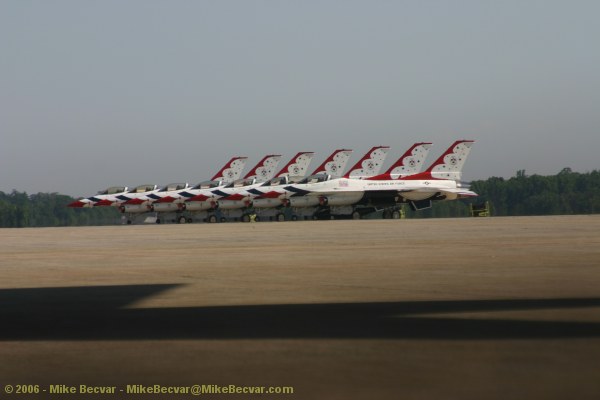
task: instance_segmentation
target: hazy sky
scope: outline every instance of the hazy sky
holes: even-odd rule
[[[502,0],[445,1],[259,0],[224,1],[132,0],[63,1],[0,0],[0,191],[57,192],[82,197],[112,185],[164,184],[181,181],[197,182],[211,177],[232,155],[250,156],[249,165],[268,153],[282,154],[285,161],[298,151],[316,151],[311,171],[335,148],[354,148],[351,164],[373,145],[391,145],[386,167],[416,141],[433,141],[428,163],[457,138],[477,140],[464,169],[464,179],[482,179],[492,176],[512,177],[519,168],[530,174],[554,174],[567,166],[580,173],[600,168],[600,1]]]

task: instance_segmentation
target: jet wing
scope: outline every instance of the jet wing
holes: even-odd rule
[[[472,191],[460,188],[454,188],[456,189],[448,188],[439,188],[433,187],[429,188],[425,187],[416,187],[412,188],[406,188],[398,190],[398,194],[407,193],[432,193],[451,194],[462,198],[465,197],[476,197],[479,195]]]
[[[450,193],[455,194],[462,198],[463,197],[476,197],[479,195],[478,194],[472,191],[464,189],[458,188],[456,189],[444,189],[442,192]]]

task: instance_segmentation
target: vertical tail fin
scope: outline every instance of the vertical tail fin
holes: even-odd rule
[[[386,173],[389,177],[389,179],[397,179],[402,176],[415,174],[421,171],[432,144],[428,142],[422,142],[420,143],[416,143],[409,149],[388,169]]]
[[[281,155],[267,155],[250,171],[246,175],[244,179],[256,178],[257,181],[262,182],[270,179],[275,175],[275,170],[281,159]]]
[[[298,177],[302,177],[307,174],[307,169],[314,155],[314,152],[299,152],[289,161],[287,165],[282,168],[275,176],[279,177],[283,176]]]
[[[333,152],[311,175],[321,174],[325,173],[329,175],[333,178],[337,178],[341,177],[353,150],[343,149],[338,149]]]
[[[344,175],[345,178],[351,178],[360,179],[377,175],[380,171],[382,167],[390,146],[376,146],[366,153],[365,156],[354,165],[349,172]]]
[[[233,157],[229,162],[225,164],[217,174],[210,179],[214,181],[217,180],[221,180],[227,183],[229,183],[239,179],[247,161],[247,157]]]
[[[472,140],[458,140],[451,145],[424,173],[429,175],[431,178],[442,179],[448,179],[460,181],[462,173],[462,168],[469,154],[474,141]]]

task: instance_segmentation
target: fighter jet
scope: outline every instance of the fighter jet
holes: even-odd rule
[[[279,187],[261,196],[257,196],[257,200],[265,198],[278,198],[284,205],[294,207],[307,207],[319,205],[318,197],[302,195],[308,193],[303,189],[304,185],[326,182],[333,180],[337,180],[342,178],[333,178],[331,175],[324,173],[318,173],[309,176],[295,184]],[[389,147],[390,146],[374,146],[342,177],[345,179],[350,179],[361,180],[378,174],[383,166]],[[265,201],[264,206],[273,206]]]
[[[234,211],[229,212],[231,218],[232,215],[244,221],[249,220],[249,215],[255,213],[255,219],[273,219],[278,215],[277,206],[281,206],[281,202],[278,197],[285,191],[283,188],[288,185],[299,181],[303,179],[306,171],[306,167],[301,174],[290,174],[286,173],[284,168],[277,176],[264,183],[241,188],[242,190],[234,195],[239,202],[235,203],[226,201],[232,198],[232,196],[223,199],[218,203],[229,209],[241,209],[245,211],[239,216]],[[333,176],[341,176],[352,152],[351,150],[344,149],[340,149],[333,152],[312,174],[318,174],[327,173]]]
[[[160,205],[156,210],[154,203],[161,199],[176,198],[176,194],[184,191],[190,189],[189,183],[172,183],[160,189],[140,194],[123,202],[119,207],[120,211],[128,216],[127,223],[131,223],[131,218],[137,214],[142,214],[153,211],[171,211],[167,207],[162,210]],[[234,157],[215,175],[214,179],[218,177],[228,179],[234,179],[240,175],[245,163],[247,157]],[[161,220],[158,214],[155,214],[155,222],[160,224]],[[178,219],[179,223],[182,220]]]
[[[155,199],[160,198],[163,194],[184,190],[191,186],[187,183],[171,183],[159,189],[138,194],[135,196],[124,202],[119,205],[119,209],[123,214],[127,214],[127,223],[130,224],[133,216],[153,211],[152,203]],[[160,223],[159,218],[155,222]]]
[[[459,140],[454,143],[424,172],[393,178],[393,173],[388,173],[361,180],[344,177],[336,180],[307,182],[293,185],[287,189],[297,194],[289,200],[302,199],[298,204],[317,203],[321,206],[320,214],[329,215],[334,207],[345,207],[342,212],[350,214],[352,218],[359,219],[365,214],[378,209],[397,211],[394,207],[402,203],[408,203],[415,211],[431,207],[432,201],[441,200],[448,200],[476,196],[477,194],[469,190],[467,185],[461,182],[461,171],[472,146],[473,140]]]
[[[93,207],[99,203],[101,203],[105,200],[124,193],[128,192],[128,187],[124,186],[113,186],[99,192],[94,196],[79,199],[67,205],[67,207],[76,208],[89,208]]]
[[[304,176],[300,179],[296,181],[285,174],[284,176],[276,177],[258,187],[248,190],[248,195],[252,195],[252,201],[255,208],[262,209],[268,209],[282,205],[280,197],[286,193],[284,188],[290,184],[299,182]],[[337,178],[341,177],[353,150],[343,149],[336,150],[318,167],[313,172],[310,176],[326,174],[333,178]]]
[[[236,180],[225,186],[216,184],[210,182],[195,189],[181,192],[180,195],[186,199],[182,201],[181,208],[182,211],[194,212],[211,210],[218,206],[217,202],[220,198],[228,196],[230,193],[222,192],[227,186],[237,187],[251,185],[257,182],[264,182],[272,177],[281,158],[281,155],[266,155],[242,180]]]
[[[263,187],[259,185],[250,185],[239,189],[231,188],[232,194],[219,200],[218,207],[220,214],[224,211],[228,218],[217,217],[221,220],[238,219],[248,222],[253,214],[255,218],[268,217],[267,213],[262,213],[258,216],[255,211],[254,199],[263,195],[262,191]],[[378,173],[383,163],[389,147],[382,146],[378,146],[371,149],[346,175],[358,177],[363,177]],[[269,192],[285,192],[285,185],[281,183],[286,181],[289,175],[284,168],[278,176],[266,184],[271,184]],[[261,207],[257,208],[270,208],[263,204],[273,202],[267,198],[256,199]],[[300,152],[296,157],[302,156]],[[276,214],[271,212],[272,216]]]
[[[242,219],[245,210],[251,207],[252,199],[257,194],[255,194],[262,185],[275,181],[295,182],[301,179],[306,175],[307,169],[314,155],[314,152],[298,152],[269,182],[262,182],[246,185],[242,183],[237,185],[234,183],[222,188],[219,192],[227,195],[221,197],[213,211],[218,212],[217,220]]]
[[[307,169],[314,155],[314,152],[299,152],[278,172],[276,173],[274,178],[266,182],[259,182],[248,185],[238,185],[232,184],[224,188],[221,192],[229,194],[227,196],[223,196],[220,201],[221,207],[224,202],[241,201],[252,197],[258,187],[276,180],[286,180],[295,181],[299,180],[306,175]]]
[[[75,201],[68,205],[68,207],[79,207],[112,206],[119,207],[119,210],[129,216],[128,223],[131,223],[131,217],[136,214],[146,213],[155,209],[153,203],[162,199],[170,199],[170,196],[177,197],[179,193],[191,187],[186,183],[175,183],[164,186],[160,189],[155,185],[140,185],[131,190],[126,187],[112,187],[97,193],[97,195]],[[239,178],[240,175],[246,163],[247,157],[234,157],[226,163],[212,179],[222,185]],[[155,221],[160,222],[160,218]],[[170,211],[168,210],[158,210],[161,211]]]
[[[247,157],[233,157],[230,161],[223,166],[210,180],[201,182],[191,188],[188,186],[175,190],[155,193],[151,195],[151,207],[152,211],[156,212],[156,222],[159,223],[161,222],[160,214],[177,212],[176,220],[178,223],[191,222],[191,219],[184,217],[181,213],[183,203],[187,198],[195,196],[189,193],[202,188],[223,186],[239,178],[247,161]]]
[[[138,198],[143,198],[149,194],[155,192],[159,190],[159,186],[152,184],[144,184],[137,186],[131,190],[120,194],[111,195],[107,195],[104,199],[94,204],[94,206],[109,206],[122,207],[124,203],[132,202],[129,204],[135,205]]]
[[[326,182],[341,178],[339,177],[330,177],[322,175],[316,175],[301,182],[297,185],[278,187],[262,196],[254,199],[254,206],[259,210],[259,214],[271,214],[275,211],[275,220],[281,221],[312,217],[319,207],[327,206],[326,199],[312,196],[303,196],[303,192],[296,190],[302,187],[302,183],[307,184],[310,182]],[[385,174],[379,175],[383,179],[389,179],[416,173],[420,171],[431,146],[431,143],[416,143],[408,150],[387,170]],[[354,170],[354,176],[360,167],[356,166],[345,175],[346,180],[351,175]],[[361,159],[360,166],[365,162]],[[368,177],[364,179],[370,179],[373,177]]]

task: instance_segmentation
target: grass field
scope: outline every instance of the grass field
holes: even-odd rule
[[[317,221],[274,223],[158,225],[66,228],[0,229],[0,384],[77,385],[203,385],[293,386],[295,394],[273,398],[324,399],[384,398],[409,399],[597,399],[600,395],[600,216],[354,221]],[[41,398],[45,395],[17,397],[13,398]]]

